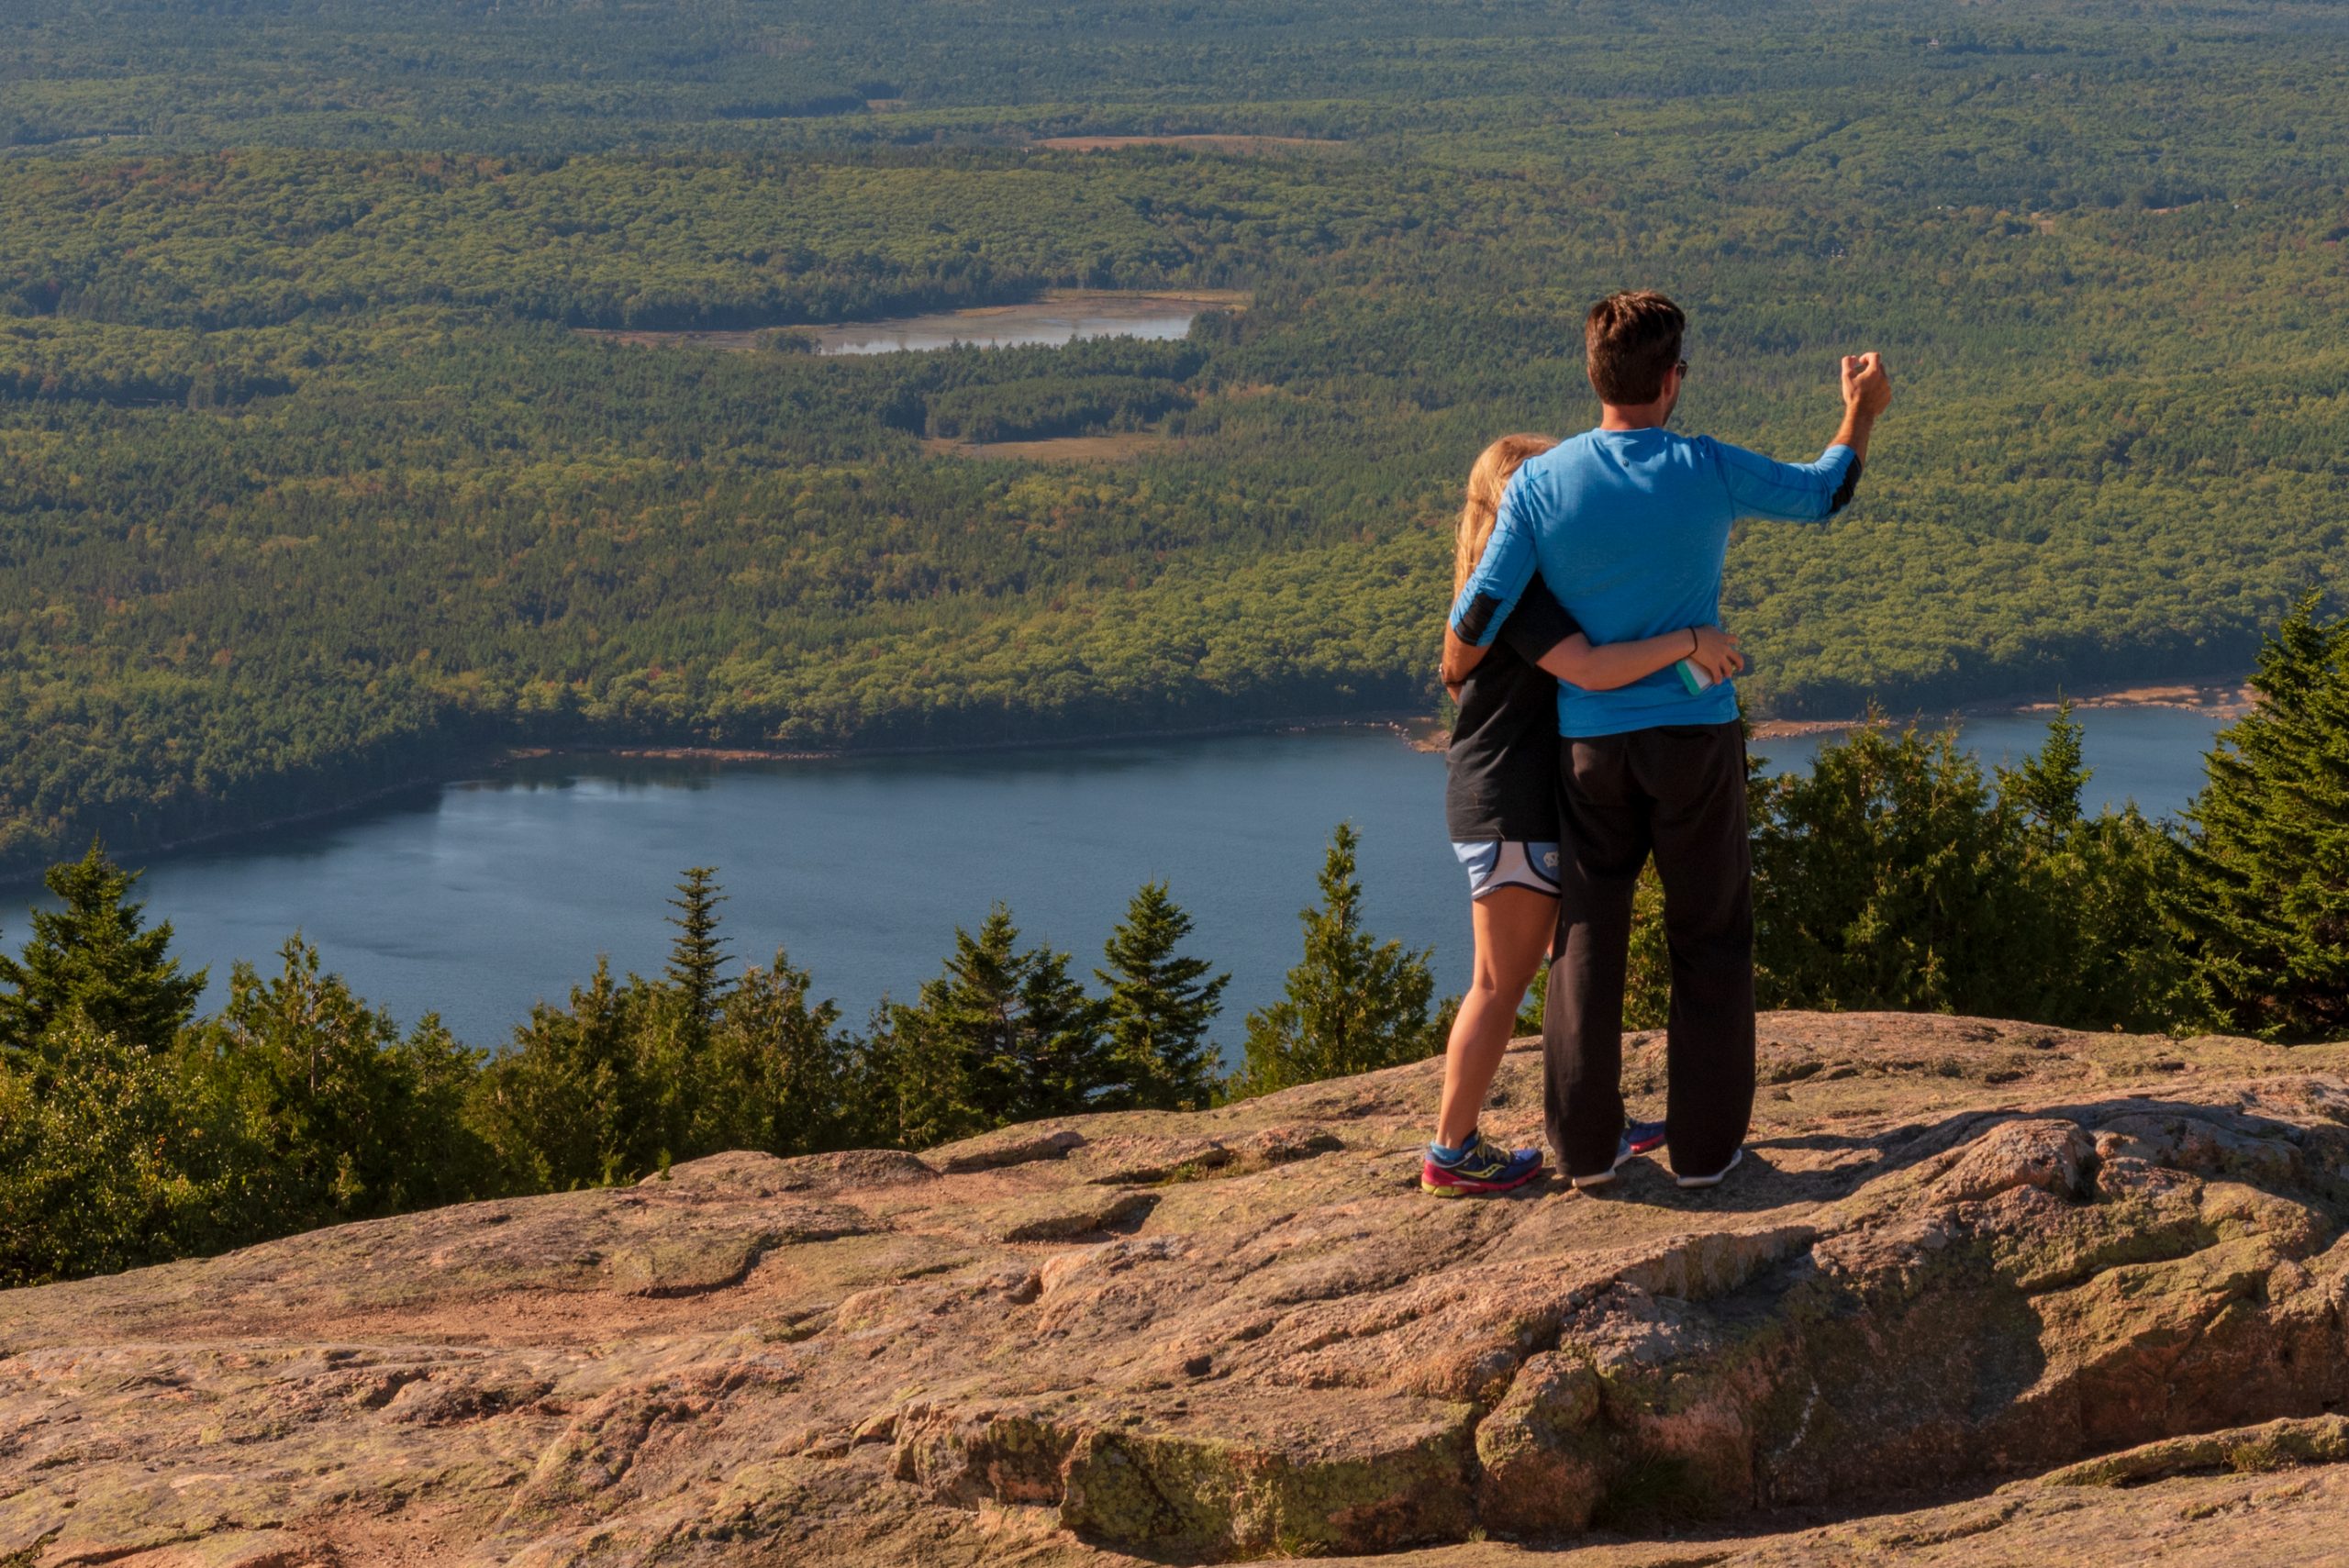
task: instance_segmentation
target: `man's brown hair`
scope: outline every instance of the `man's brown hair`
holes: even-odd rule
[[[1622,406],[1650,404],[1662,395],[1665,376],[1680,360],[1686,317],[1673,301],[1657,291],[1618,291],[1592,306],[1586,323],[1586,360],[1589,380],[1604,403]]]

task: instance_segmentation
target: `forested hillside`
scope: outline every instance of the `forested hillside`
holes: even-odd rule
[[[31,0],[0,45],[0,869],[23,869],[99,830],[123,851],[333,803],[501,744],[642,740],[792,746],[949,744],[1424,706],[1448,570],[1447,510],[1470,456],[1494,433],[1586,423],[1577,320],[1589,297],[1630,282],[1669,288],[1694,316],[1686,426],[1805,457],[1832,430],[1834,356],[1884,349],[1901,389],[1856,505],[1826,528],[1753,528],[1732,552],[1730,611],[1754,660],[1751,710],[1825,715],[2144,676],[2240,671],[2288,602],[2349,576],[2349,18],[2334,6],[1202,3],[1198,6],[701,3]],[[1248,306],[1203,316],[1186,341],[848,357],[615,343],[578,330],[773,328],[1033,298],[1053,287],[1246,290]],[[1119,462],[974,460],[939,443],[1138,432]],[[1163,132],[1334,140],[1054,150],[1043,137]]]

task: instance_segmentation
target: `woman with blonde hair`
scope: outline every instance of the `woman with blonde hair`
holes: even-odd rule
[[[1422,1188],[1443,1197],[1510,1191],[1541,1175],[1540,1149],[1506,1150],[1487,1141],[1477,1129],[1478,1113],[1507,1047],[1526,990],[1553,945],[1557,915],[1560,842],[1557,685],[1561,680],[1586,690],[1613,690],[1686,661],[1702,680],[1722,679],[1743,666],[1733,638],[1710,626],[1609,646],[1594,645],[1537,577],[1519,600],[1487,654],[1453,692],[1458,712],[1447,754],[1446,812],[1455,853],[1469,873],[1475,947],[1475,974],[1450,1034],[1442,1106],[1423,1167]],[[1520,464],[1558,444],[1546,436],[1516,433],[1495,441],[1479,455],[1469,476],[1455,551],[1455,596],[1473,575],[1496,523],[1503,494]],[[1634,1124],[1617,1162],[1662,1143],[1662,1124]]]

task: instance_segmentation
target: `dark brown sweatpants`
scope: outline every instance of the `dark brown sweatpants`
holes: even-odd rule
[[[1561,743],[1562,881],[1558,939],[1543,1018],[1547,1135],[1569,1176],[1609,1170],[1626,1121],[1620,1085],[1622,1017],[1634,886],[1651,851],[1664,887],[1671,972],[1667,1123],[1672,1167],[1682,1175],[1720,1171],[1746,1136],[1754,1092],[1755,1053],[1752,900],[1744,740],[1741,724],[1665,727]]]

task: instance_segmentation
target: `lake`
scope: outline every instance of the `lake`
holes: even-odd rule
[[[853,355],[944,349],[957,344],[980,347],[1060,346],[1083,339],[1115,337],[1171,340],[1186,337],[1193,320],[1207,309],[1244,307],[1249,296],[1242,292],[1211,291],[1176,295],[1156,295],[1110,291],[1062,291],[1032,302],[794,328],[815,340],[818,354]],[[742,351],[757,349],[759,330],[654,330],[582,328],[583,336],[647,346],[671,345]]]
[[[957,343],[983,347],[1057,346],[1083,339],[1119,336],[1164,340],[1184,339],[1195,318],[1214,302],[1184,296],[1102,293],[1063,295],[1036,302],[808,328],[822,354],[860,354],[942,349]]]
[[[406,1023],[434,1008],[471,1044],[501,1044],[536,998],[561,998],[607,951],[617,970],[657,971],[667,945],[664,900],[683,867],[717,865],[729,899],[722,909],[735,955],[764,962],[782,945],[858,1026],[883,993],[908,998],[938,969],[957,924],[974,926],[997,898],[1008,903],[1026,938],[1074,952],[1085,974],[1137,884],[1163,877],[1197,922],[1194,949],[1233,973],[1219,1036],[1235,1053],[1247,1011],[1278,996],[1331,828],[1343,819],[1359,828],[1367,923],[1378,933],[1432,950],[1444,991],[1464,986],[1469,960],[1465,886],[1442,830],[1442,762],[1379,728],[1330,729],[952,755],[760,762],[542,756],[326,820],[159,858],[140,886],[153,917],[173,920],[183,962],[212,969],[208,1007],[220,1002],[232,959],[263,961],[298,927],[358,992]],[[2133,798],[2151,813],[2174,813],[2201,784],[2201,758],[2221,721],[2206,713],[2140,707],[2083,711],[2093,803]],[[2043,716],[2002,716],[1969,721],[1965,739],[1988,762],[2013,759],[2044,737]],[[1758,742],[1774,768],[1807,767],[1819,738]],[[0,904],[12,914],[29,895],[17,887]],[[8,945],[22,941],[22,919],[6,919]]]

